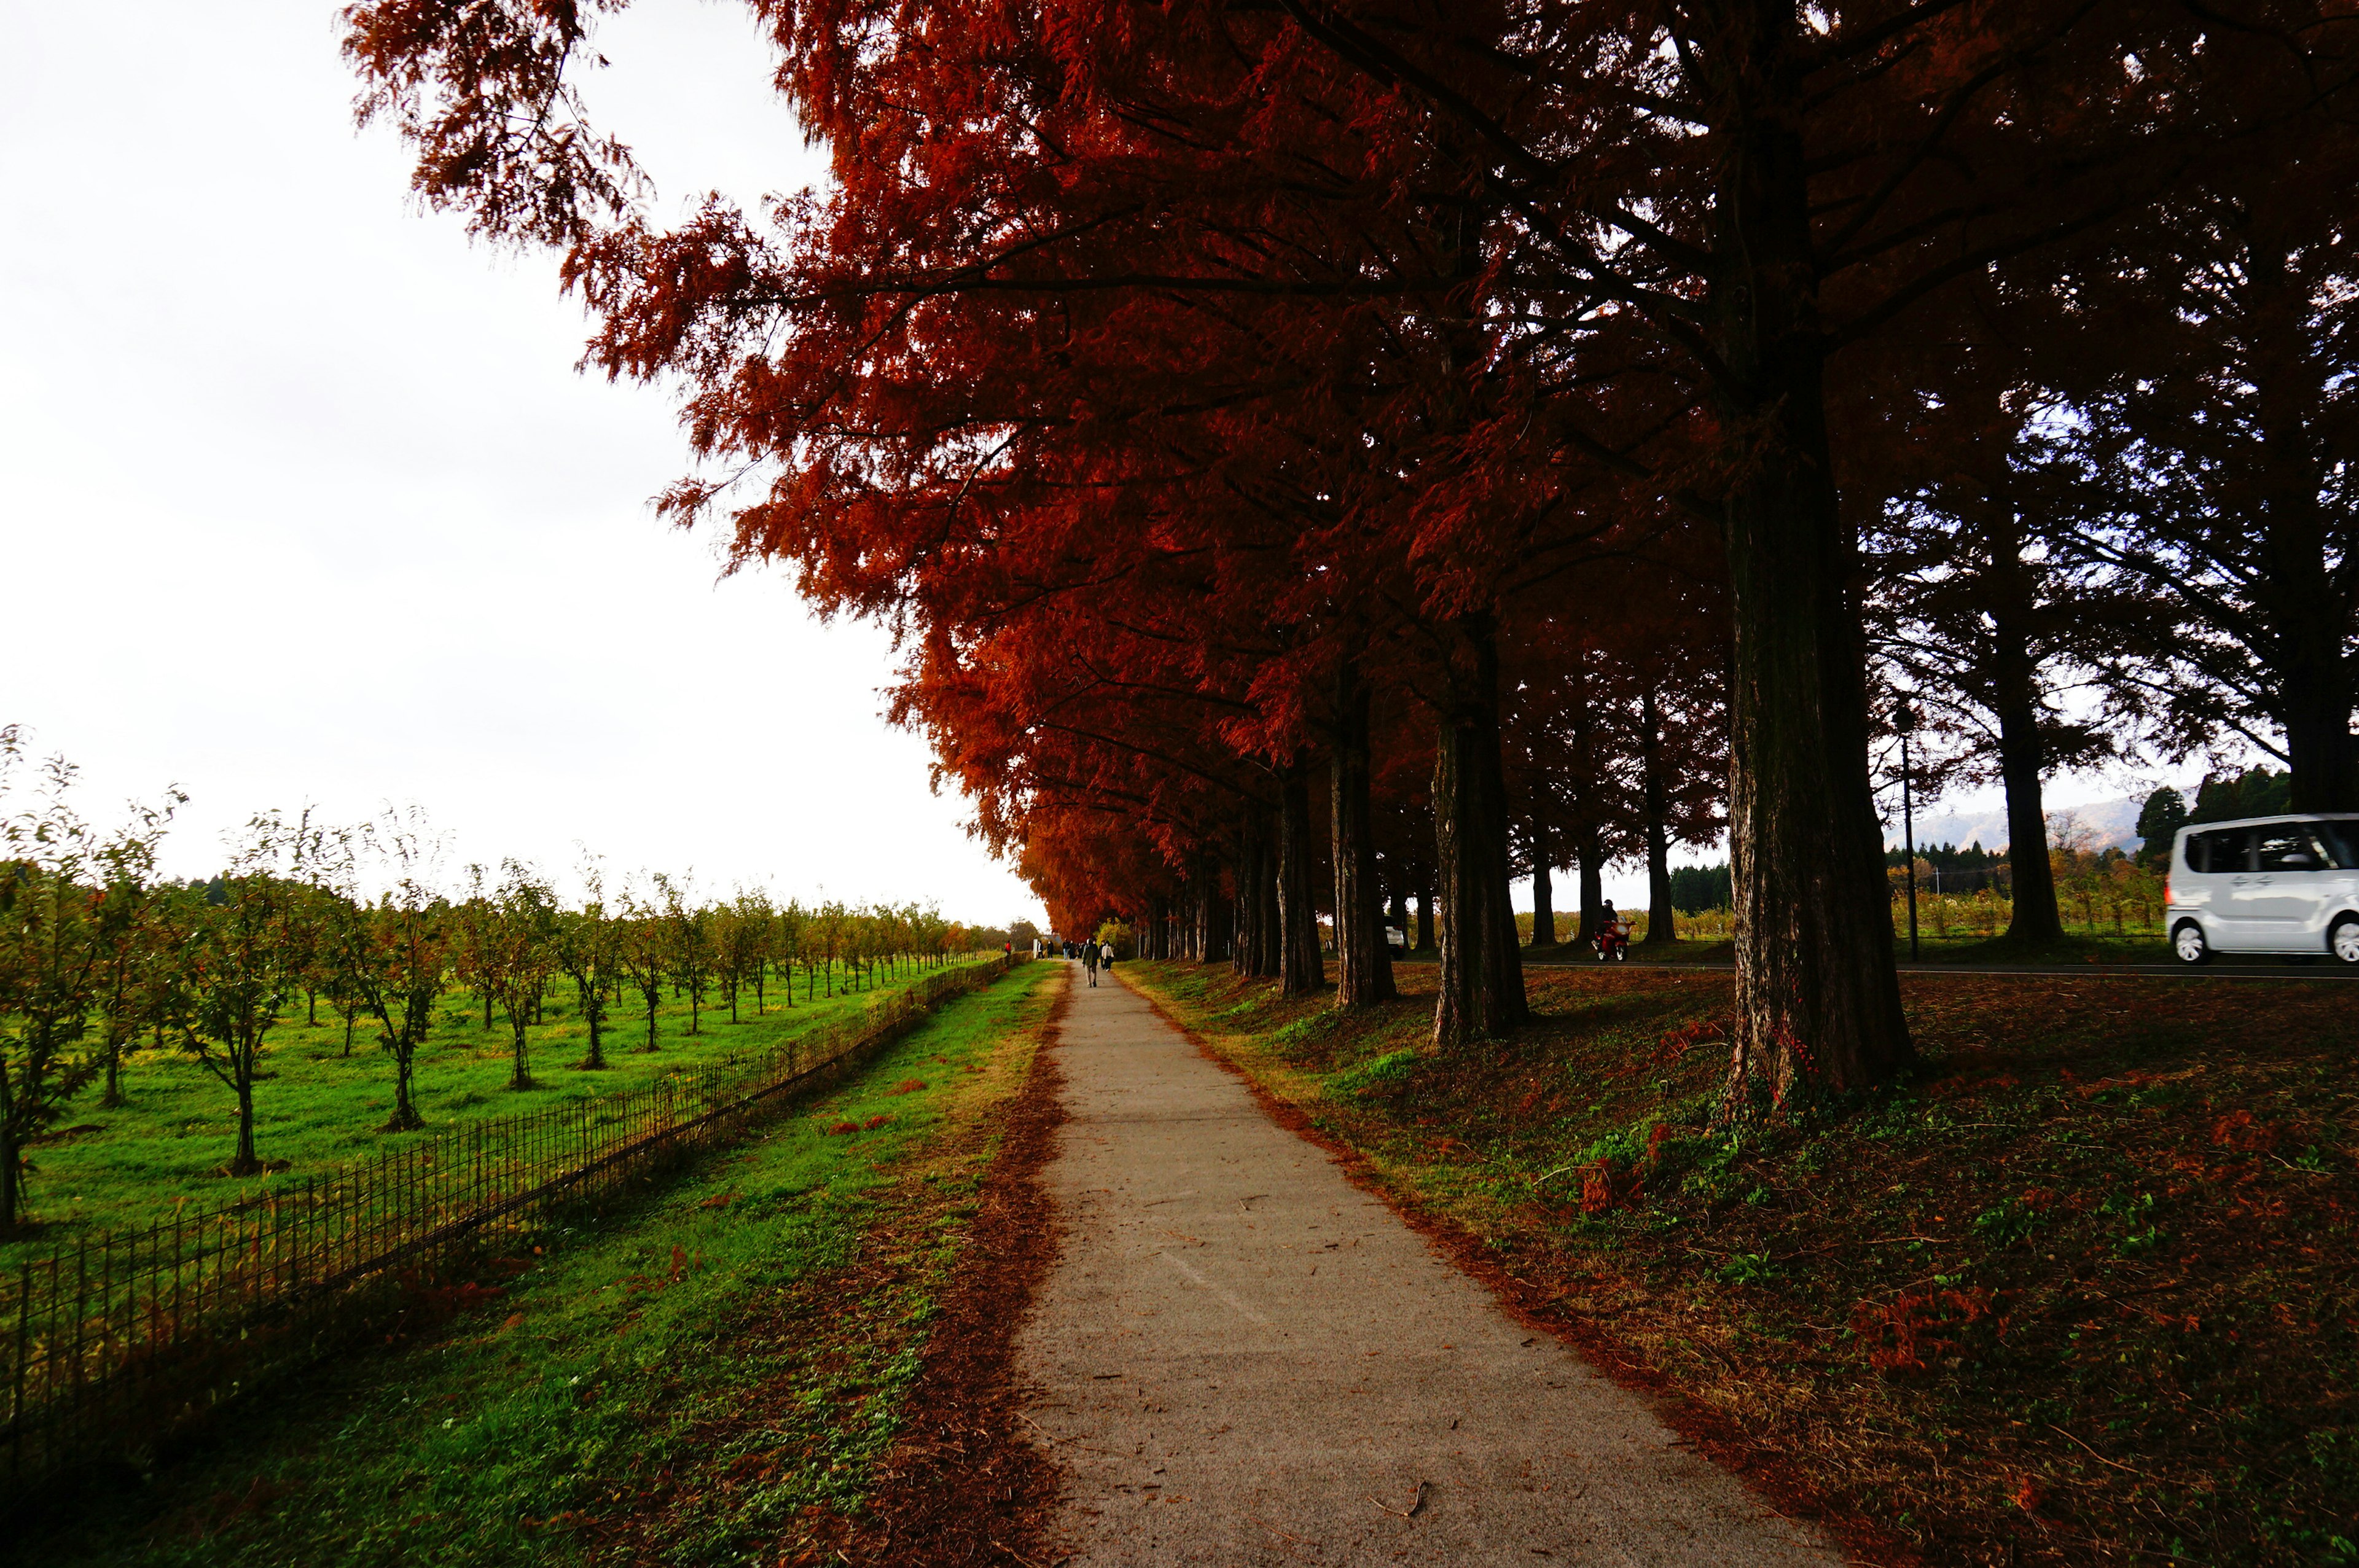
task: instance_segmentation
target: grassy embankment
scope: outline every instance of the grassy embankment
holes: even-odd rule
[[[2174,961],[2166,938],[2159,929],[2115,931],[2108,925],[2068,924],[2064,936],[2052,942],[2027,946],[1961,923],[1943,934],[1928,924],[1920,928],[1919,953],[1927,963],[2166,963]],[[1681,920],[1678,940],[1667,950],[1642,946],[1647,923],[1644,914],[1633,915],[1632,959],[1644,962],[1725,963],[1733,957],[1729,914],[1723,911]],[[1528,914],[1517,916],[1529,956],[1542,962],[1594,962],[1593,950],[1570,939],[1578,921],[1560,914],[1560,943],[1533,949],[1527,946],[1533,925]],[[1909,957],[1905,925],[1895,935],[1895,952],[1905,961]],[[1412,961],[1434,959],[1433,949],[1421,949],[1406,956]],[[2278,963],[2278,958],[2256,956],[2250,961]]]
[[[2359,1563],[2359,1010],[2346,988],[2082,977],[1904,977],[1903,990],[1925,1065],[1909,1084],[1812,1124],[1736,1137],[1712,1126],[1732,996],[1727,975],[1634,970],[1535,970],[1529,987],[1541,1020],[1509,1042],[1443,1059],[1428,1045],[1433,971],[1404,968],[1408,1000],[1347,1022],[1318,998],[1287,1001],[1220,968],[1143,963],[1122,970],[1267,1089],[1361,1154],[1397,1202],[1458,1226],[1550,1313],[1594,1330],[1846,1514],[1873,1520],[1936,1563]]]
[[[393,1062],[375,1044],[375,1030],[364,1020],[346,1056],[344,1027],[323,1002],[314,1027],[299,1005],[267,1035],[264,1080],[255,1088],[257,1152],[282,1169],[256,1177],[231,1180],[221,1173],[236,1151],[237,1115],[234,1095],[190,1057],[170,1050],[143,1049],[127,1059],[122,1080],[127,1104],[103,1108],[96,1083],[71,1102],[57,1133],[31,1151],[30,1229],[0,1248],[0,1261],[71,1243],[78,1232],[167,1219],[177,1205],[216,1207],[380,1153],[395,1138],[380,1130],[393,1103]],[[790,1008],[774,985],[759,1017],[750,989],[740,997],[737,1022],[709,993],[691,1035],[690,1000],[667,995],[657,1011],[656,1050],[648,1052],[645,1007],[635,992],[610,1011],[601,1034],[606,1070],[580,1071],[588,1039],[572,986],[559,980],[527,1038],[534,1088],[510,1089],[511,1033],[502,1015],[486,1030],[480,1000],[460,990],[446,997],[433,1033],[419,1053],[412,1093],[430,1131],[475,1119],[527,1113],[556,1103],[622,1090],[725,1054],[764,1050],[826,1020],[858,1013],[871,997],[930,971],[902,967],[897,975],[879,971],[862,990],[821,984],[816,1000],[798,989]]]
[[[322,1374],[309,1388],[238,1409],[212,1424],[146,1494],[79,1513],[73,1528],[38,1542],[38,1561],[71,1565],[473,1564],[832,1561],[833,1517],[859,1506],[873,1464],[891,1444],[926,1340],[927,1324],[999,1142],[998,1116],[1025,1082],[1064,967],[1026,965],[982,992],[952,1001],[850,1082],[730,1153],[706,1162],[650,1195],[581,1216],[566,1243],[504,1281],[496,1301],[462,1292],[467,1310]]]
[[[1962,930],[1943,937],[1928,931],[1920,935],[1919,959],[1927,964],[2162,964],[2175,961],[2163,935],[2154,933],[2116,935],[2109,931],[2070,931],[2057,941],[2027,945]],[[1681,935],[1668,950],[1641,946],[1634,937],[1631,960],[1643,963],[1725,964],[1733,960],[1734,944],[1727,936]],[[1542,963],[1595,963],[1593,949],[1566,940],[1551,946],[1527,947],[1527,957]],[[1405,955],[1409,961],[1433,961],[1439,955],[1430,948]],[[2286,961],[2275,956],[2251,955],[2241,961],[2276,965]],[[1905,935],[1896,940],[1895,953],[1905,962],[1910,957]],[[2222,961],[2240,961],[2230,956]]]

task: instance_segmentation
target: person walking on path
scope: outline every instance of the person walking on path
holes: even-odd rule
[[[1102,945],[1100,957],[1101,968],[1110,972],[1115,965],[1115,948],[1110,941]]]
[[[1082,943],[1082,960],[1088,978],[1088,986],[1094,987],[1098,985],[1099,946],[1094,941]]]

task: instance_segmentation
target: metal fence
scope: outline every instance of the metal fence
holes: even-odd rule
[[[79,1463],[140,1460],[176,1429],[230,1398],[329,1350],[388,1314],[431,1306],[442,1265],[523,1244],[555,1206],[623,1184],[666,1162],[730,1140],[794,1091],[825,1081],[945,1001],[1002,975],[1014,960],[998,957],[936,972],[873,1000],[859,1018],[836,1020],[765,1051],[722,1057],[638,1088],[400,1141],[381,1156],[236,1206],[83,1238],[0,1277],[0,1368],[7,1421],[0,1429],[0,1501],[20,1502],[41,1479]]]

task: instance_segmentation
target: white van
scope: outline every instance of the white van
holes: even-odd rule
[[[2203,964],[2213,954],[2329,955],[2345,964],[2359,966],[2359,814],[2271,816],[2180,827],[2173,844],[2166,893],[2166,922],[2174,953],[2185,964]]]

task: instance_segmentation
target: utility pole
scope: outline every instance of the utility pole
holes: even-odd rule
[[[1906,868],[1910,958],[1914,961],[1919,957],[1917,883],[1914,866],[1913,816],[1910,789],[1909,737],[1916,726],[1916,716],[1904,697],[1897,702],[1893,714],[1893,725],[1900,740],[1904,827],[1904,857]]]

